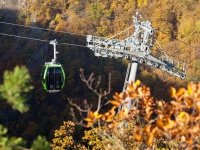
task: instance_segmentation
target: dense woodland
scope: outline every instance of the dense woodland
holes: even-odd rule
[[[200,0],[100,0],[37,0],[33,2],[27,1],[23,9],[17,10],[9,10],[5,7],[0,10],[0,33],[33,38],[40,39],[41,41],[2,35],[0,37],[0,75],[0,82],[3,83],[3,73],[7,70],[11,70],[17,65],[28,67],[31,77],[31,83],[34,88],[27,97],[30,110],[25,113],[21,113],[15,110],[5,101],[1,101],[0,110],[0,123],[9,129],[7,134],[18,137],[22,137],[30,142],[39,135],[45,136],[50,143],[54,137],[54,131],[58,129],[64,121],[73,120],[69,113],[71,107],[67,99],[71,97],[76,104],[81,105],[84,99],[86,99],[95,106],[98,96],[91,92],[80,78],[80,68],[84,68],[84,73],[87,78],[93,71],[95,77],[101,76],[101,82],[100,86],[103,90],[107,90],[108,77],[108,73],[111,73],[111,92],[105,101],[113,98],[114,92],[121,92],[123,87],[128,61],[106,58],[99,58],[94,56],[92,51],[85,47],[75,46],[80,45],[86,46],[86,35],[93,35],[105,37],[110,37],[132,25],[132,17],[137,12],[142,15],[144,21],[150,20],[155,30],[155,38],[160,44],[167,54],[187,64],[186,69],[187,76],[185,81],[154,68],[141,64],[138,69],[137,77],[140,81],[151,89],[151,95],[157,99],[170,100],[169,89],[172,86],[176,88],[186,87],[189,82],[193,81],[197,83],[200,77],[199,57],[200,57]],[[45,62],[53,58],[53,46],[41,40],[49,41],[57,39],[58,43],[69,43],[74,45],[61,44],[57,46],[58,56],[58,60],[62,65],[66,74],[66,84],[62,92],[50,94],[44,91],[40,79],[40,72]],[[85,128],[76,125],[74,133],[74,140],[82,143],[81,137],[83,136]],[[101,109],[108,110],[107,105]],[[43,30],[38,28],[48,29],[50,30]],[[8,24],[1,22],[14,23]]]

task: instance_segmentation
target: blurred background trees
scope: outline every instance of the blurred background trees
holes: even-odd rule
[[[61,43],[65,43],[85,45],[85,35],[89,34],[99,36],[110,37],[132,25],[132,17],[137,11],[143,16],[142,20],[150,20],[155,30],[155,37],[167,54],[187,64],[187,77],[184,81],[149,66],[139,65],[137,77],[143,84],[149,87],[153,97],[169,102],[171,98],[168,91],[172,85],[177,89],[181,87],[186,88],[191,81],[199,82],[199,69],[198,65],[200,53],[199,35],[200,2],[197,0],[179,0],[175,1],[171,0],[123,0],[125,1],[113,0],[50,0],[46,1],[38,0],[33,1],[27,0],[25,5],[15,6],[11,9],[6,3],[0,11],[0,21],[20,24],[31,26],[26,27],[2,23],[0,23],[0,32],[3,33],[41,39],[47,41],[56,39]],[[21,111],[30,110],[23,113],[12,109],[11,105],[4,101],[0,101],[0,123],[7,127],[9,136],[18,137],[23,137],[29,145],[36,139],[38,135],[45,136],[50,143],[54,137],[54,131],[57,130],[64,120],[71,120],[70,111],[70,107],[67,98],[69,97],[80,106],[85,98],[90,102],[96,102],[97,97],[86,86],[81,80],[79,76],[79,69],[84,67],[85,75],[89,76],[92,70],[96,76],[101,75],[102,79],[101,87],[107,90],[108,73],[112,73],[112,82],[111,92],[107,99],[111,99],[115,92],[121,92],[124,82],[128,62],[120,59],[98,58],[93,55],[93,52],[86,48],[66,45],[58,45],[57,49],[59,52],[58,57],[58,61],[62,64],[67,76],[66,85],[62,92],[50,95],[43,90],[40,80],[40,72],[44,63],[52,58],[53,53],[52,48],[49,43],[6,36],[0,36],[0,74],[2,74],[7,70],[13,70],[16,65],[27,67],[30,73],[31,80],[30,85],[34,87],[25,97],[30,100],[23,101],[18,95],[12,95],[14,98],[9,101],[14,104],[17,97],[22,103],[25,102],[26,107],[21,107],[21,104],[14,107],[13,108],[22,108]],[[9,87],[2,87],[3,98],[7,97],[10,93],[3,93],[8,89],[14,89],[14,86],[11,87],[12,83],[21,84],[20,81],[14,81],[11,77],[5,80]],[[84,135],[84,128],[75,126],[74,139],[81,143]],[[107,111],[110,107],[106,105],[103,111]],[[0,83],[3,84],[3,76],[0,76]],[[39,27],[52,30],[44,30],[33,27]],[[152,52],[156,51],[157,47],[153,47]],[[16,77],[20,77],[16,70]],[[61,30],[67,32],[57,32]],[[15,92],[21,92],[19,89]],[[7,72],[8,76],[11,73]],[[11,80],[11,82],[6,81]]]
[[[5,71],[4,76],[4,81],[2,85],[0,85],[0,99],[1,101],[5,101],[10,104],[13,109],[22,113],[29,111],[29,107],[26,103],[29,99],[27,95],[32,91],[30,90],[34,87],[30,85],[31,81],[30,75],[28,70],[24,67],[22,67],[16,66],[13,71]],[[10,137],[8,134],[8,129],[1,124],[0,125],[0,149],[10,150],[11,149],[24,150],[27,145],[26,141],[21,137]],[[30,147],[30,149],[34,150],[38,149],[48,150],[46,149],[51,149],[49,143],[47,142],[45,137],[39,136],[33,142]],[[28,131],[28,132],[32,132],[29,134],[33,135],[36,131],[29,129],[32,126],[30,121]],[[15,126],[12,127],[15,128]]]

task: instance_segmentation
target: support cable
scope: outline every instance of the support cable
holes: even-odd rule
[[[2,33],[0,33],[0,35],[13,37],[17,38],[21,38],[26,39],[39,41],[44,42],[48,42],[48,43],[51,41],[39,39],[27,37],[14,35]],[[88,46],[74,44],[66,43],[59,43],[59,44],[73,46],[82,47],[86,47]]]
[[[51,41],[39,39],[26,37],[14,35],[2,33],[0,33],[0,35],[13,37],[18,38],[22,38],[26,39],[40,41],[45,42],[49,42]]]
[[[43,28],[39,27],[35,27],[31,26],[23,25],[13,23],[3,22],[0,21],[0,24],[5,24],[10,25],[23,27],[28,28],[43,30],[48,31],[63,33],[68,34],[74,35],[85,36],[85,37],[88,35],[83,34],[75,33],[67,31],[62,31],[50,29]],[[179,40],[180,39],[174,38],[172,37],[173,39],[178,41],[186,45],[191,48],[196,49],[194,50],[198,50],[197,48],[192,46],[188,44],[183,41]],[[167,35],[171,37],[172,36],[171,35],[164,32],[160,30],[158,30],[158,32],[162,32],[162,33]],[[112,36],[113,37],[111,37],[107,39],[111,39],[116,36],[122,33],[120,31],[120,33],[117,34]],[[129,29],[133,27],[135,25],[131,25],[133,26],[130,26],[126,29],[123,31],[122,32],[124,32],[124,31]],[[64,45],[69,45],[76,46],[74,45],[78,46],[75,44],[71,44],[67,43]],[[84,46],[80,45],[78,45],[82,47]],[[0,33],[3,34],[5,33]],[[12,36],[14,36],[13,34]],[[23,38],[25,38],[24,36]]]
[[[37,29],[49,31],[56,32],[64,33],[69,34],[76,35],[85,36],[87,35],[74,33],[73,32],[61,31],[49,29],[42,28],[40,27],[36,27],[23,25],[11,23],[4,22],[0,22],[0,24],[6,24],[11,25],[24,27],[29,28]]]

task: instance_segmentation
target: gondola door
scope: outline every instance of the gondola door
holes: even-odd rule
[[[54,90],[55,86],[54,76],[54,72],[55,68],[49,68],[48,70],[48,74],[47,72],[49,82],[48,83],[48,90]]]
[[[48,67],[46,80],[47,86],[48,91],[55,90],[61,90],[61,69],[57,67],[50,67],[49,69]]]
[[[61,68],[55,68],[55,89],[57,90],[61,90]]]

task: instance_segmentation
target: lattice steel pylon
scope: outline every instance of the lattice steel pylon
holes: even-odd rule
[[[155,54],[151,53],[150,49],[154,46],[154,42],[153,38],[155,30],[151,25],[151,21],[140,21],[138,18],[138,14],[135,15],[137,16],[133,16],[133,23],[134,25],[115,35],[110,38],[101,37],[89,35],[87,35],[86,42],[87,47],[94,51],[94,55],[99,57],[120,58],[131,61],[128,65],[126,76],[123,89],[123,92],[125,92],[127,84],[135,81],[138,64],[144,63],[146,64],[162,70],[163,71],[167,72],[172,75],[185,79],[186,75],[186,65],[184,62],[180,62],[171,57],[168,56],[165,51],[162,50],[162,48]],[[131,109],[131,101],[124,105],[130,109]],[[127,127],[127,123],[125,122],[119,125],[124,125],[125,129]],[[121,106],[118,111],[119,111],[125,106]],[[161,45],[155,40],[159,46]],[[130,35],[129,37],[129,33],[133,33]]]

